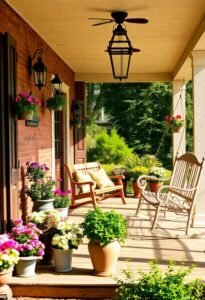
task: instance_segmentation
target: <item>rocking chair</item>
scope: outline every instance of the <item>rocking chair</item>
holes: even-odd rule
[[[192,218],[196,199],[197,191],[199,184],[200,177],[202,170],[204,159],[204,157],[200,163],[193,153],[186,153],[176,158],[172,175],[170,185],[164,185],[155,193],[146,190],[147,183],[149,179],[155,179],[149,176],[143,175],[139,177],[137,183],[141,191],[141,196],[138,203],[137,214],[139,214],[141,204],[142,200],[144,200],[156,208],[155,214],[152,226],[151,231],[154,230],[161,210],[167,211],[171,211],[177,213],[185,213],[188,217],[186,228],[186,235],[188,233]]]

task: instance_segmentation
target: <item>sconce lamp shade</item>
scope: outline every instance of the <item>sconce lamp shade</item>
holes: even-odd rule
[[[51,80],[51,84],[52,94],[54,95],[56,93],[61,93],[62,89],[62,82],[59,76],[57,75],[59,74],[55,74],[55,77]]]
[[[112,67],[113,77],[116,79],[121,79],[119,80],[126,79],[128,76],[129,69],[131,57],[132,53],[141,51],[139,49],[135,49],[133,48],[129,39],[126,31],[121,24],[118,24],[116,29],[113,30],[113,35],[111,39],[107,48],[107,51],[110,57],[111,67]]]
[[[34,57],[29,56],[28,61],[29,73],[30,77],[33,71],[34,80],[34,84],[40,89],[44,86],[46,85],[47,75],[47,68],[45,64],[44,64],[42,60],[42,56],[43,50],[41,49],[37,49],[33,56]],[[38,54],[37,62],[32,66],[32,61],[35,57]]]

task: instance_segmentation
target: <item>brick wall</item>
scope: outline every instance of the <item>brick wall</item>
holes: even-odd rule
[[[39,114],[40,122],[38,127],[25,127],[25,121],[18,121],[18,145],[20,168],[24,167],[27,161],[38,161],[43,162],[51,166],[51,114],[45,107],[45,101],[50,95],[50,82],[52,74],[58,73],[61,79],[70,87],[69,93],[70,105],[74,97],[75,92],[74,83],[74,73],[61,59],[48,45],[12,8],[5,3],[4,0],[0,0],[0,33],[8,32],[16,41],[18,58],[17,65],[17,93],[27,90],[28,91],[32,91],[32,94],[41,100],[42,105],[39,110]],[[29,78],[27,64],[29,55],[33,55],[37,48],[43,48],[43,60],[48,69],[47,85],[40,91],[33,83],[33,77]],[[70,132],[70,145],[73,149],[73,133],[71,127]]]

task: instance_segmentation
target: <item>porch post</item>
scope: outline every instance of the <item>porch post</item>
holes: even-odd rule
[[[205,131],[205,51],[192,51],[192,69],[193,91],[193,149],[200,162],[205,153],[205,137],[204,139]],[[204,185],[205,179],[205,174],[204,169],[201,178],[201,183],[199,186],[195,211],[193,223],[194,226],[205,226],[205,183]]]
[[[184,81],[182,80],[175,80],[177,81],[173,81],[172,85],[173,93],[172,112],[173,116],[180,115],[185,119],[185,94],[186,86]],[[186,136],[185,131],[185,127],[183,127],[181,131],[177,133],[173,132],[172,136],[173,154],[173,160],[174,162],[177,153],[182,154],[186,152],[186,139],[185,141]]]

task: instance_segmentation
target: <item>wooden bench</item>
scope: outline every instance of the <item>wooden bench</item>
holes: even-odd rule
[[[67,171],[70,183],[71,191],[71,208],[75,208],[88,203],[92,203],[96,208],[97,202],[108,198],[117,196],[121,197],[122,203],[126,205],[123,189],[123,185],[122,181],[123,177],[122,175],[113,176],[109,176],[109,178],[115,180],[115,185],[111,186],[104,187],[102,188],[94,187],[95,185],[93,181],[82,182],[78,182],[77,179],[76,172],[80,172],[84,174],[90,174],[87,172],[95,172],[101,170],[101,166],[99,162],[88,162],[90,163],[79,164],[75,164],[71,166],[64,165]],[[85,193],[82,192],[82,185],[89,185],[89,191]],[[81,204],[76,204],[76,200],[86,199],[84,198],[91,198],[91,200],[86,201],[79,203]]]

